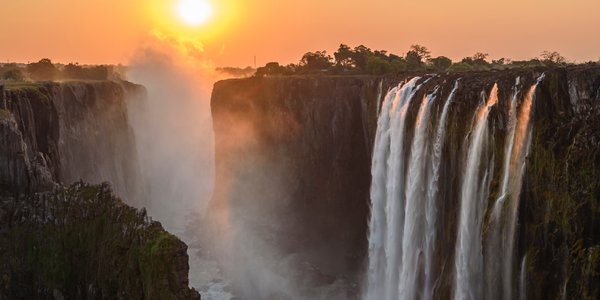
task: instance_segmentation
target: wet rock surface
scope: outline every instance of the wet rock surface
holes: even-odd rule
[[[107,184],[97,186],[78,183],[71,186],[29,196],[0,198],[0,297],[4,299],[49,299],[56,295],[69,299],[199,299],[198,293],[188,287],[188,265],[187,246],[174,236],[165,231],[159,223],[151,220],[144,210],[137,210],[126,205],[114,195]]]
[[[135,140],[127,118],[127,101],[142,101],[146,95],[144,87],[126,82],[91,81],[87,82],[43,83],[10,83],[0,88],[0,299],[200,299],[199,293],[189,287],[187,246],[177,238],[164,230],[160,223],[152,221],[143,210],[135,209],[127,205],[144,205],[144,186],[140,180]],[[94,183],[109,181],[112,188],[107,184],[89,186],[82,181]],[[113,194],[112,189],[127,200],[126,204]],[[76,181],[81,181],[69,187],[64,186]]]
[[[277,223],[270,231],[288,253],[301,253],[316,268],[328,276],[339,278],[349,274],[354,282],[360,283],[366,258],[371,176],[371,155],[380,103],[387,90],[413,75],[392,77],[358,76],[296,76],[238,79],[218,82],[213,90],[212,103],[216,144],[216,185],[212,206],[213,212],[226,211],[231,219],[248,218],[248,224],[258,227]],[[507,131],[509,102],[518,77],[520,98],[541,74],[546,76],[538,88],[532,110],[533,135],[520,198],[514,271],[519,269],[525,256],[526,288],[523,292],[531,299],[570,297],[592,299],[599,297],[600,277],[600,240],[598,220],[600,209],[600,158],[598,154],[600,117],[600,66],[577,66],[566,68],[495,71],[458,74],[418,75],[430,78],[414,99],[419,99],[437,87],[441,98],[445,99],[457,78],[462,82],[448,116],[447,145],[442,151],[448,159],[441,163],[442,176],[452,178],[441,186],[440,221],[444,225],[435,259],[441,276],[436,285],[435,297],[446,298],[452,296],[453,265],[460,187],[460,177],[444,175],[460,169],[460,153],[472,122],[471,117],[485,93],[497,82],[499,90],[499,103],[490,110],[489,125],[494,142],[489,154],[497,153],[486,220],[499,188],[504,140]],[[410,105],[406,124],[414,124],[419,105]],[[432,109],[439,113],[442,105],[436,104]]]

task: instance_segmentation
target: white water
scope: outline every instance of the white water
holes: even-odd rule
[[[519,283],[520,281],[519,290],[519,299],[522,300],[526,300],[526,294],[527,268],[527,256],[524,256],[521,265],[520,278]]]
[[[487,151],[488,127],[487,125],[490,108],[498,102],[498,87],[496,83],[493,87],[486,103],[478,108],[473,130],[471,134],[467,155],[461,190],[459,221],[455,259],[456,280],[454,294],[454,299],[480,299],[482,290],[482,273],[483,260],[481,248],[481,236],[480,231],[484,215],[487,185],[493,167],[485,166],[483,180],[480,180],[482,157]]]
[[[458,89],[458,81],[456,81],[450,94],[444,105],[436,130],[435,139],[431,154],[431,165],[429,177],[427,184],[426,214],[425,218],[426,222],[426,230],[424,254],[425,280],[422,293],[424,299],[432,299],[433,295],[433,291],[432,282],[436,276],[433,269],[433,255],[436,241],[437,223],[437,219],[438,215],[436,198],[439,190],[439,173],[442,154],[442,150],[445,139],[446,129],[446,122],[450,105],[454,98]]]
[[[501,297],[503,289],[507,287],[507,283],[498,277],[502,275],[501,266],[503,241],[501,237],[500,224],[501,211],[509,190],[510,166],[514,142],[515,131],[517,119],[516,115],[520,78],[518,77],[515,83],[509,109],[507,129],[509,129],[505,139],[505,143],[503,169],[501,186],[499,196],[494,205],[490,218],[490,228],[487,239],[487,254],[485,259],[486,295],[486,299],[497,299]]]
[[[484,94],[479,105],[473,114],[461,115],[461,99],[455,100],[459,84],[457,80],[439,113],[438,122],[431,122],[436,115],[434,107],[441,87],[429,90],[419,103],[412,103],[415,94],[423,84],[416,85],[420,79],[416,78],[389,91],[381,106],[373,154],[371,198],[371,217],[369,225],[369,267],[364,299],[435,299],[450,291],[452,299],[510,299],[514,296],[523,299],[526,295],[526,258],[521,262],[520,274],[514,274],[514,244],[520,193],[531,136],[531,111],[537,84],[528,89],[524,94],[518,90],[523,84],[517,79],[509,103],[503,153],[494,152],[497,120],[490,121],[490,111],[497,106],[501,114],[503,108],[498,105],[498,85],[494,84],[488,96]],[[444,147],[453,141],[445,139],[447,128],[456,125],[448,122],[450,107],[456,101],[457,118],[472,119],[463,147],[457,155],[462,160],[448,164],[441,173],[442,164],[445,160]],[[453,182],[453,177],[458,183],[458,204],[456,216],[439,210],[448,205],[439,201],[451,201],[452,197],[439,192],[449,192],[445,186]],[[487,212],[494,175],[494,158],[497,154],[503,158],[494,191],[499,196]],[[453,250],[447,248],[447,236],[437,236],[441,232],[449,232],[443,227],[453,223],[456,219],[456,238]],[[418,104],[419,108],[414,123],[414,132],[409,122],[408,111],[414,112]],[[489,224],[484,224],[486,213],[490,215]],[[446,242],[438,245],[438,239]]]
[[[488,241],[488,265],[487,269],[488,287],[487,299],[502,298],[508,300],[513,299],[513,287],[514,243],[518,208],[523,176],[525,169],[525,160],[528,154],[531,136],[531,127],[530,123],[532,103],[537,85],[544,77],[538,78],[538,82],[529,89],[524,98],[517,119],[517,96],[518,92],[515,87],[509,114],[509,134],[507,135],[504,159],[504,165],[500,195],[494,204],[490,222],[490,231]],[[501,286],[496,285],[497,275],[501,275]],[[494,285],[500,289],[493,289]]]
[[[427,265],[431,268],[431,257],[435,234],[429,231],[435,231],[435,220],[436,210],[433,203],[437,192],[437,186],[432,189],[431,184],[437,184],[442,145],[445,133],[445,126],[449,105],[456,92],[457,84],[445,104],[436,133],[435,142],[432,149],[429,140],[430,117],[432,105],[435,101],[437,92],[424,96],[420,105],[407,163],[405,159],[406,114],[413,96],[426,81],[419,85],[416,84],[419,78],[414,78],[407,83],[389,91],[384,100],[379,118],[373,155],[371,196],[372,202],[369,238],[369,265],[368,284],[365,299],[408,299],[432,294],[427,290],[422,290],[419,277],[426,276],[429,285],[432,276],[431,271],[424,269],[423,253],[428,252]],[[434,156],[433,164],[429,166],[430,156]],[[405,172],[410,173],[411,177],[405,177]]]
[[[369,236],[369,260],[368,289],[365,298],[374,300],[383,299],[398,299],[398,281],[401,262],[401,238],[403,234],[404,214],[404,195],[403,191],[404,179],[404,164],[402,155],[405,125],[405,116],[411,98],[420,86],[415,86],[420,78],[417,77],[402,85],[389,91],[384,100],[379,118],[373,155],[371,197],[372,201]],[[391,152],[398,155],[390,155]]]
[[[435,92],[429,95],[424,96],[418,113],[408,167],[408,173],[405,198],[406,199],[405,210],[406,214],[404,228],[404,233],[402,241],[402,260],[399,289],[400,293],[400,299],[409,299],[417,297],[417,280],[420,275],[420,255],[424,249],[425,237],[424,231],[425,227],[425,200],[426,193],[424,184],[426,181],[427,154],[428,142],[426,130],[429,122],[429,110],[431,102],[435,99]]]

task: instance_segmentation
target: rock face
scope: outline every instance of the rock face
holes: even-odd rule
[[[70,183],[79,180],[92,183],[108,181],[112,184],[116,192],[121,195],[132,205],[139,205],[144,193],[138,164],[134,138],[127,117],[127,99],[144,97],[146,91],[143,87],[125,82],[69,82],[63,83],[10,84],[3,88],[0,106],[2,113],[0,130],[5,136],[0,147],[0,188],[13,193],[18,193],[47,190],[52,187],[54,182]]]
[[[313,258],[318,266],[326,270],[356,270],[358,261],[364,256],[366,225],[370,179],[370,150],[375,128],[378,92],[381,88],[379,79],[370,77],[285,77],[281,78],[256,78],[222,81],[215,85],[212,98],[212,107],[216,144],[216,184],[213,205],[217,210],[228,209],[232,218],[251,218],[250,223],[256,226],[273,226],[281,234],[278,243],[291,250],[297,248],[314,249]]]
[[[311,263],[328,275],[363,274],[366,259],[371,177],[371,160],[379,107],[386,91],[408,77],[332,76],[292,76],[228,80],[217,83],[213,91],[212,107],[216,140],[216,185],[212,207],[215,212],[223,212],[232,219],[245,218],[257,227],[265,223],[275,224],[271,231],[286,243],[288,252],[308,252]],[[543,72],[546,76],[538,88],[532,114],[533,135],[521,192],[516,235],[515,270],[521,269],[521,259],[525,257],[525,288],[521,292],[533,299],[557,298],[566,295],[578,298],[596,298],[600,296],[600,238],[597,221],[600,216],[600,156],[596,153],[600,145],[600,66],[582,66],[558,69],[517,70],[432,76],[415,98],[423,97],[424,92],[439,87],[442,98],[447,97],[455,81],[461,77],[461,86],[448,115],[447,143],[443,150],[446,159],[440,166],[441,178],[449,178],[441,186],[439,193],[444,200],[438,209],[443,226],[435,260],[441,277],[433,294],[444,299],[452,296],[454,250],[461,182],[448,171],[460,170],[461,152],[472,121],[471,117],[479,104],[482,91],[488,92],[494,83],[498,84],[500,101],[490,112],[490,125],[494,142],[490,151],[496,154],[486,220],[499,188],[510,98],[517,76],[521,86],[531,86]],[[409,106],[407,124],[413,124],[419,109],[417,104]],[[435,104],[434,111],[439,114],[441,106]]]
[[[145,88],[126,82],[13,83],[0,88],[0,299],[199,299],[199,294],[189,287],[187,246],[147,217],[145,210],[139,211],[126,205],[114,195],[107,184],[97,186],[80,183],[108,181],[129,205],[144,205],[144,186],[140,176],[134,137],[127,118],[127,101],[142,101],[145,96]],[[81,181],[67,189],[63,185]]]
[[[166,232],[158,222],[151,221],[144,210],[139,211],[126,205],[113,195],[108,185],[95,186],[79,183],[67,188],[59,188],[51,192],[16,198],[3,198],[0,207],[0,296],[5,299],[124,299],[199,299],[197,292],[189,288],[187,246],[174,236]]]

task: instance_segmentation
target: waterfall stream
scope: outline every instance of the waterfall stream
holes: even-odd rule
[[[454,81],[451,89],[442,85],[426,84],[430,79],[415,77],[389,90],[382,103],[378,121],[372,160],[371,217],[369,223],[369,246],[368,269],[364,299],[430,299],[449,297],[455,299],[510,298],[513,294],[513,283],[519,274],[513,274],[514,244],[520,191],[531,135],[531,112],[537,84],[542,80],[543,76],[525,92],[520,93],[521,79],[517,79],[510,100],[499,99],[499,83],[493,84],[489,93],[483,92],[480,102],[471,115],[461,115],[463,120],[472,120],[471,125],[466,127],[466,135],[457,155],[463,159],[455,163],[452,170],[440,171],[450,157],[444,149],[451,141],[446,135],[452,125],[453,103],[466,99],[460,99],[461,79]],[[450,212],[439,210],[449,198],[444,187],[455,181],[456,211],[447,216],[455,227],[454,247],[448,247],[447,236],[438,234],[445,232],[448,221],[439,219]],[[496,153],[496,126],[505,126],[503,153]],[[491,114],[492,110],[501,110],[508,101],[506,123],[497,125],[497,113]],[[495,157],[501,158],[502,163],[496,176],[494,165]],[[446,283],[441,283],[441,272],[447,272]],[[526,268],[524,259],[520,274],[522,279]],[[445,296],[436,291],[444,284]],[[519,282],[520,291],[524,290],[524,282]],[[489,200],[492,195],[499,195],[495,201]],[[416,103],[417,93],[421,100]]]

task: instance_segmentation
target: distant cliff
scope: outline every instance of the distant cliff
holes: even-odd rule
[[[46,83],[16,83],[0,86],[0,258],[0,298],[19,299],[41,298],[134,299],[196,299],[200,296],[188,286],[188,268],[187,246],[147,217],[145,210],[139,211],[126,205],[112,193],[108,185],[87,185],[108,181],[117,194],[129,205],[145,206],[145,187],[141,179],[134,136],[128,122],[127,101],[143,101],[146,93],[144,87],[126,82],[92,81],[86,82]],[[70,187],[64,187],[82,181]]]
[[[386,77],[364,76],[287,76],[228,80],[215,83],[211,102],[216,140],[216,184],[212,207],[215,212],[224,211],[233,219],[246,215],[249,224],[259,227],[266,222],[262,215],[271,216],[278,238],[286,243],[286,251],[308,253],[312,264],[329,275],[360,274],[366,260],[371,177],[371,161],[379,108],[387,90],[410,76]],[[508,120],[509,100],[516,83],[522,92],[544,73],[533,107],[533,134],[521,195],[518,217],[516,258],[526,257],[526,295],[533,299],[557,298],[564,294],[584,298],[598,297],[600,290],[600,237],[598,229],[600,214],[600,155],[596,153],[600,146],[600,68],[580,66],[568,68],[496,71],[455,74],[421,75],[428,79],[415,99],[436,89],[444,97],[448,97],[453,84],[459,77],[461,83],[448,117],[448,140],[442,151],[448,159],[442,162],[440,172],[449,178],[440,188],[440,221],[442,225],[436,259],[440,274],[435,293],[436,297],[449,297],[452,291],[454,250],[460,189],[459,176],[451,173],[460,170],[462,148],[472,122],[471,116],[480,103],[481,95],[497,83],[500,101],[490,112],[491,137],[494,141],[490,150],[496,162],[490,183],[491,195],[497,196]],[[414,124],[420,101],[408,108],[408,124]],[[442,107],[436,103],[433,111],[439,115]],[[496,200],[490,197],[488,207]],[[250,213],[248,207],[260,211]]]
[[[288,249],[315,249],[313,259],[326,272],[336,270],[355,271],[364,256],[370,182],[370,152],[376,124],[378,94],[384,92],[377,77],[284,77],[237,79],[218,82],[214,88],[211,101],[216,143],[216,183],[213,201],[215,209],[229,209],[233,219],[240,217],[247,218],[255,227],[271,221],[281,234],[278,242]],[[255,211],[253,215],[243,216]]]

